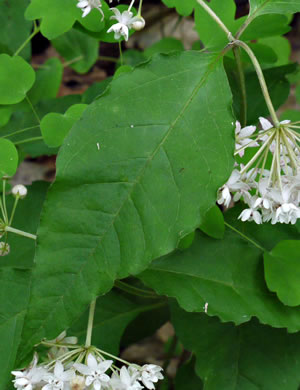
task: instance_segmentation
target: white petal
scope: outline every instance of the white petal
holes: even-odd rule
[[[259,120],[263,129],[264,130],[268,130],[274,127],[269,120],[266,119],[262,117],[259,117]]]
[[[125,366],[123,366],[120,371],[120,378],[123,383],[128,386],[132,385],[131,384],[131,378]]]
[[[89,375],[91,373],[91,369],[85,365],[80,363],[74,363],[74,368],[79,372],[84,375]]]
[[[291,120],[284,120],[279,123],[281,124],[287,124],[291,123]]]
[[[59,378],[64,371],[64,369],[63,364],[59,361],[57,361],[55,365],[54,371],[54,375],[58,377]]]
[[[89,5],[88,1],[87,0],[84,0],[80,1],[77,5],[77,7],[82,8],[83,8]]]
[[[256,126],[248,126],[244,128],[243,128],[240,133],[240,137],[243,138],[249,137],[251,135],[256,131]]]
[[[106,360],[98,364],[97,370],[101,372],[102,373],[106,372],[111,366],[113,363],[113,361],[111,360]]]
[[[95,382],[94,380],[93,386],[95,390],[100,390],[101,389],[101,385],[100,381],[96,380]]]
[[[91,7],[89,6],[87,6],[84,11],[82,15],[82,17],[83,17],[87,16],[90,12],[91,11]]]
[[[235,134],[238,135],[240,133],[241,129],[241,125],[239,121],[236,121],[236,123]]]
[[[93,370],[97,370],[98,364],[96,359],[93,354],[90,353],[88,356],[87,360],[87,364],[89,368]]]
[[[251,209],[245,209],[245,211],[244,209],[238,218],[239,219],[240,219],[244,222],[250,218],[252,211]]]
[[[72,344],[76,345],[78,341],[78,338],[76,337],[65,337],[64,341],[66,341],[64,342],[68,344]]]

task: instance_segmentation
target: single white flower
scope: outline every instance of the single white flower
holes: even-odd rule
[[[248,221],[253,221],[258,224],[261,224],[262,222],[262,217],[260,213],[256,210],[252,208],[248,208],[250,209],[244,209],[240,215],[239,215],[238,219],[241,219],[243,222]]]
[[[60,346],[60,344],[67,344],[76,345],[78,341],[77,337],[67,337],[66,331],[64,331],[56,338],[52,340],[46,340],[44,341],[53,344],[57,344],[57,348],[56,346],[51,347],[48,353],[49,358],[52,360],[57,358],[63,355],[68,352],[68,348],[64,346],[65,347]]]
[[[156,383],[164,378],[161,372],[163,370],[160,366],[152,364],[147,364],[141,367],[141,375],[140,379],[146,388],[151,389],[149,390],[155,389],[154,383]]]
[[[12,375],[14,375],[16,379],[13,380],[14,386],[17,390],[30,390],[34,389],[36,385],[40,384],[43,378],[46,373],[45,369],[41,367],[37,367],[38,358],[36,354],[33,360],[28,369],[26,369],[23,371],[12,371]]]
[[[27,189],[24,185],[18,184],[19,185],[15,185],[12,189],[12,193],[14,197],[19,197],[21,199],[25,198],[27,194]]]
[[[296,206],[292,203],[283,203],[277,210],[275,216],[270,223],[274,224],[278,222],[287,224],[289,223],[294,224],[296,223],[298,218],[300,218],[300,208]]]
[[[122,366],[119,376],[115,375],[113,375],[111,382],[113,389],[118,390],[140,390],[144,388],[138,381],[139,376],[140,378],[140,373],[136,368],[132,367],[127,368],[126,366]]]
[[[243,194],[248,192],[250,189],[250,185],[243,181],[243,178],[238,170],[234,169],[230,177],[226,183],[218,190],[218,196],[217,203],[221,205],[223,203],[225,207],[229,207],[231,200],[231,192],[237,192],[237,194],[235,194],[234,200],[238,200]]]
[[[244,149],[240,151],[238,150],[246,146],[249,147],[255,147],[259,146],[259,145],[256,140],[251,140],[253,139],[249,138],[256,130],[256,126],[247,126],[243,128],[241,128],[241,126],[240,122],[236,121],[235,138],[236,136],[236,150],[242,158],[244,154]]]
[[[87,358],[87,365],[79,363],[74,363],[74,367],[77,371],[86,376],[86,380],[85,382],[86,386],[91,386],[95,390],[99,390],[103,387],[107,387],[110,380],[110,377],[105,373],[111,366],[113,362],[112,360],[105,360],[98,363],[93,354],[89,354]]]
[[[104,14],[101,8],[102,6],[101,0],[77,0],[79,1],[77,5],[78,8],[82,8],[81,9],[83,12],[82,17],[84,17],[88,15],[91,11],[92,9],[96,9],[100,12],[102,16],[102,21],[104,18]]]
[[[133,17],[133,13],[131,11],[127,10],[121,13],[117,8],[111,8],[111,9],[114,14],[110,19],[113,20],[117,20],[115,21],[119,22],[113,25],[108,29],[107,33],[114,32],[114,38],[117,40],[121,38],[122,36],[124,37],[126,41],[128,41],[129,35],[129,28],[133,28],[133,24],[138,21],[140,21],[140,17]]]
[[[73,369],[68,370],[64,372],[64,367],[62,363],[60,361],[56,361],[54,369],[54,373],[49,374],[49,373],[44,376],[43,380],[48,383],[42,387],[42,390],[65,390],[67,387],[69,382],[75,377],[75,373]]]

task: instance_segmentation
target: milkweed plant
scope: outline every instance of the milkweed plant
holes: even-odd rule
[[[300,0],[251,0],[243,7],[233,0],[163,0],[155,3],[141,0],[10,0],[0,2],[1,19],[0,52],[0,336],[0,390],[138,390],[142,389],[269,390],[298,390],[300,385],[300,112],[300,65],[291,60],[290,30],[297,24]],[[81,95],[60,93],[64,70],[69,69],[78,79],[105,61],[114,70],[113,76],[91,83]],[[56,156],[56,172],[54,181],[23,182],[24,159]],[[160,357],[144,356],[127,358],[126,351],[132,344],[154,342],[154,332],[169,322],[167,341],[161,347]],[[45,61],[37,64],[31,54],[32,42],[42,38],[51,48]],[[165,31],[155,43],[139,45],[140,37],[151,36],[153,30]],[[191,31],[195,42],[177,39],[179,28],[187,37]],[[109,47],[116,56],[105,56]]]

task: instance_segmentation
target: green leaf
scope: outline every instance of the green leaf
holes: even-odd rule
[[[30,91],[28,92],[28,96],[32,104],[36,104],[41,100],[54,98],[57,96],[60,86],[62,80],[63,68],[61,61],[57,58],[51,58],[46,61],[36,73],[36,80],[34,85]]]
[[[37,119],[28,105],[27,111],[23,111],[26,106],[22,103],[21,109],[14,112],[9,123],[0,129],[0,136],[6,137],[8,136],[14,142],[21,142],[32,137],[40,137],[41,133]],[[71,105],[81,102],[81,95],[70,95],[54,99],[48,99],[40,101],[35,107],[35,111],[40,118],[50,112],[64,113]],[[19,147],[26,155],[28,154],[34,157],[45,155],[57,154],[57,149],[53,148],[49,148],[42,140],[35,142],[20,144]],[[11,135],[18,130],[19,134]]]
[[[158,53],[167,53],[173,51],[183,51],[184,49],[183,43],[179,40],[175,38],[171,37],[167,37],[160,40],[152,45],[146,49],[145,50],[143,54],[147,57],[150,57]]]
[[[181,15],[185,16],[189,16],[192,12],[196,4],[196,0],[183,0],[185,1],[179,0],[162,0],[165,5],[170,8],[176,7],[176,11]]]
[[[100,97],[104,92],[106,90],[112,79],[113,78],[109,77],[104,80],[100,82],[92,84],[83,94],[82,97],[82,103],[85,104],[89,104]]]
[[[41,19],[41,32],[47,39],[51,40],[63,34],[71,29],[76,21],[77,21],[86,28],[92,31],[101,31],[103,27],[104,23],[101,22],[101,15],[98,10],[94,9],[84,18],[82,18],[82,11],[77,7],[78,1],[76,0],[32,0],[25,13],[26,19],[31,20]],[[103,4],[107,9],[108,7],[104,2]],[[97,27],[96,22],[98,17],[98,25]]]
[[[249,321],[254,315],[264,324],[268,324],[274,327],[285,327],[294,332],[300,330],[300,314],[298,310],[283,305],[277,298],[269,292],[266,286],[262,266],[263,251],[246,241],[236,233],[231,231],[226,231],[224,240],[214,240],[198,232],[192,246],[184,252],[177,251],[170,255],[154,261],[148,269],[139,275],[140,279],[148,286],[152,288],[159,294],[176,298],[182,308],[188,311],[206,312],[211,316],[217,315],[222,321],[230,321],[239,324]]]
[[[12,111],[12,106],[0,106],[0,127],[5,126],[9,121],[11,117],[13,110]]]
[[[286,14],[300,12],[300,4],[298,0],[250,0],[250,14],[253,18],[263,14],[274,13],[282,14]]]
[[[83,33],[83,32],[73,29],[55,39],[51,41],[56,50],[69,62],[69,66],[77,72],[80,73],[85,73],[94,65],[97,60],[98,56],[99,45],[97,40]]]
[[[18,164],[18,153],[15,146],[10,140],[2,138],[0,138],[0,177],[6,176],[13,176],[16,172]]]
[[[11,52],[7,54],[12,54],[20,47],[30,34],[32,26],[32,22],[24,19],[24,14],[25,10],[28,5],[28,0],[11,0],[7,1],[0,1],[0,41],[2,45],[6,45]],[[31,50],[28,44],[20,53],[20,55],[29,60]]]
[[[28,90],[32,87],[35,79],[35,74],[32,68],[23,58],[18,56],[12,57],[6,54],[0,54],[0,104],[13,104],[18,103],[24,99]]]
[[[299,260],[300,246],[300,240],[297,241],[282,241],[269,253],[265,253],[264,258],[265,276],[268,287],[271,291],[275,292],[279,298],[285,305],[292,306],[300,306],[300,288],[299,284],[300,272],[300,264]]]
[[[88,105],[82,104],[77,104],[72,106],[68,109],[64,115],[57,113],[50,113],[43,117],[40,125],[42,134],[44,138],[46,144],[51,147],[56,147],[61,146],[66,136],[69,132],[73,125],[79,120],[87,106]]]
[[[204,232],[211,237],[218,239],[222,239],[224,237],[225,229],[223,213],[221,211],[218,206],[214,206],[207,212],[199,228]]]
[[[228,38],[222,29],[215,22],[207,12],[204,8],[197,3],[195,10],[195,21],[196,29],[199,34],[201,40],[207,48],[223,48],[228,42]],[[206,4],[222,19],[222,21],[232,33],[238,30],[244,19],[245,18],[235,19],[236,10],[236,6],[234,0],[222,0],[221,2],[218,0],[213,0]]]
[[[171,55],[157,55],[152,61],[137,68],[132,72],[113,80],[108,91],[86,109],[82,119],[75,124],[61,149],[58,157],[56,182],[51,188],[41,222],[34,280],[32,284],[32,296],[24,333],[24,353],[28,352],[33,344],[45,336],[50,339],[69,326],[95,296],[106,292],[111,288],[115,279],[138,273],[147,267],[151,260],[173,250],[182,236],[194,230],[207,210],[214,204],[218,187],[224,183],[232,170],[233,162],[232,116],[230,112],[231,96],[222,64],[215,55],[193,52],[184,52]],[[168,199],[166,204],[160,199]]]
[[[36,234],[39,222],[41,210],[44,202],[49,184],[44,182],[36,182],[32,185],[27,187],[28,191],[28,195],[23,199],[19,200],[16,212],[14,217],[12,226],[17,229],[25,231],[32,234]],[[34,240],[12,233],[8,233],[7,239],[10,246],[10,251],[9,255],[0,258],[0,267],[12,267],[16,269],[31,269],[33,266],[33,259],[34,257],[36,244]],[[7,208],[10,215],[15,199],[12,195],[9,195],[6,200],[7,204]]]
[[[119,354],[120,341],[124,332],[127,327],[139,314],[150,311],[162,306],[162,304],[147,300],[147,302],[142,304],[130,300],[120,293],[113,290],[104,296],[98,298],[95,312],[92,344],[103,350],[115,355]],[[71,328],[68,334],[77,336],[80,342],[84,343],[85,339],[88,319],[88,309],[82,316]]]
[[[255,321],[235,328],[232,324],[222,324],[217,318],[207,316],[203,314],[187,313],[172,304],[172,317],[176,332],[180,340],[184,344],[185,348],[195,353],[196,359],[196,372],[202,378],[205,390],[215,390],[219,389],[226,390],[297,390],[300,383],[299,364],[298,357],[300,353],[300,343],[299,334],[291,335],[284,330],[275,329],[260,325]]]
[[[259,39],[259,43],[269,47],[274,51],[277,56],[277,62],[273,65],[278,67],[283,65],[287,65],[290,61],[291,49],[291,45],[289,41],[286,37],[278,36],[276,37],[271,37]]]
[[[16,368],[15,363],[17,352],[21,338],[22,329],[29,299],[31,272],[28,268],[33,267],[33,260],[35,249],[35,241],[9,233],[8,236],[8,241],[10,245],[10,254],[4,257],[0,257],[0,342],[1,346],[0,353],[0,390],[8,390],[8,384],[12,381],[11,373],[12,369]],[[28,195],[24,200],[20,200],[14,220],[13,226],[25,231],[36,233],[40,213],[48,185],[47,183],[35,183],[28,188]],[[13,197],[9,196],[7,200],[9,211],[14,201]]]
[[[200,378],[196,375],[195,371],[195,367],[194,359],[187,363],[179,367],[179,368],[176,374],[175,383],[175,390],[202,390],[203,388],[203,384]]]

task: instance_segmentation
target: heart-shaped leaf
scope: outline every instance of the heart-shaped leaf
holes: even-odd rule
[[[0,138],[0,177],[5,176],[13,176],[16,172],[18,164],[18,153],[16,148],[14,144],[9,140],[4,138]]]
[[[88,105],[82,104],[77,104],[72,106],[68,109],[64,115],[57,113],[50,113],[43,117],[40,125],[42,134],[47,145],[51,147],[56,147],[60,146],[74,124],[75,122],[79,120],[87,106]]]
[[[23,58],[18,56],[12,57],[6,54],[0,54],[0,104],[14,104],[18,103],[24,99],[28,91],[32,86],[35,80],[35,74],[32,68]]]

